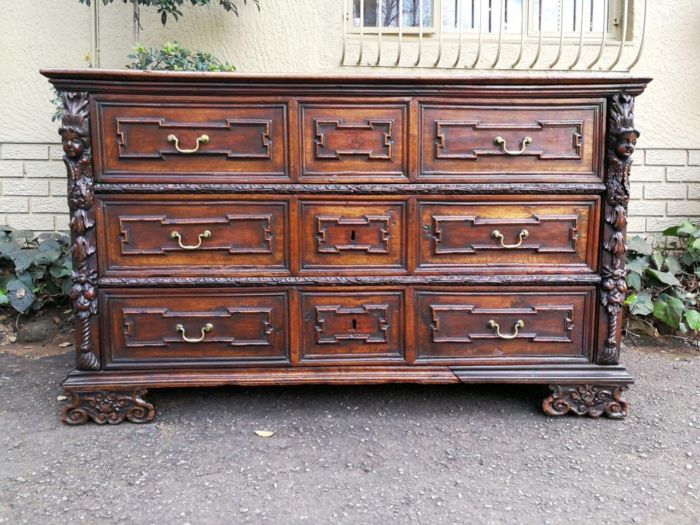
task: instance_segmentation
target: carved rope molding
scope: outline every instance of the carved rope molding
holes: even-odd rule
[[[100,370],[100,361],[96,351],[97,333],[97,292],[96,241],[94,207],[93,172],[88,109],[89,100],[87,92],[60,91],[60,95],[64,106],[64,110],[60,129],[68,178],[68,200],[70,213],[71,247],[73,268],[72,275],[73,284],[69,292],[76,318],[77,367],[81,370]]]
[[[633,154],[639,133],[634,127],[634,96],[627,94],[618,94],[609,98],[608,121],[608,132],[606,144],[606,175],[604,249],[601,270],[601,302],[607,313],[607,336],[603,348],[599,350],[597,360],[598,364],[617,364],[619,359],[619,332],[623,305],[627,291],[625,261],[626,249],[625,236],[627,221],[627,207],[629,199],[629,180]]]

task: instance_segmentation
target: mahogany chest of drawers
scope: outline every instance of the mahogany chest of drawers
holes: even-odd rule
[[[633,125],[633,101],[649,80],[618,76],[535,78],[260,76],[225,74],[44,70],[65,103],[61,132],[68,174],[74,270],[71,296],[76,315],[77,367],[62,384],[70,399],[62,415],[65,423],[151,421],[156,410],[145,398],[146,389],[185,386],[411,382],[426,383],[492,382],[546,384],[554,391],[544,402],[545,413],[622,417],[628,409],[620,394],[633,379],[618,362],[621,312],[625,293],[625,229],[631,157],[638,134]]]

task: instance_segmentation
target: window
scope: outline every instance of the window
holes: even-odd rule
[[[606,31],[609,38],[619,38],[621,32],[620,21],[625,0],[400,0],[352,0],[352,13],[348,13],[349,31],[371,33],[381,32],[389,34],[398,32],[400,19],[402,32],[408,34],[417,33],[422,24],[423,33],[433,33],[440,31],[445,35],[455,34],[461,32],[466,35],[481,33],[487,38],[499,34],[524,34],[529,37],[538,38],[541,32],[543,37],[578,37],[582,34],[593,37]],[[436,18],[442,21],[440,27],[433,27]],[[630,7],[633,0],[627,0]],[[402,12],[399,18],[399,8]]]

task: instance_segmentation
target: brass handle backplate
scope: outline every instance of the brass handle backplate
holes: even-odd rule
[[[209,142],[209,135],[204,134],[196,138],[196,146],[191,149],[181,149],[179,145],[179,140],[177,136],[173,134],[167,136],[167,141],[173,144],[176,150],[181,153],[185,154],[189,154],[196,153],[199,149],[201,144],[205,144]]]
[[[181,335],[182,340],[188,343],[197,343],[202,342],[205,338],[207,333],[213,330],[214,326],[210,323],[206,323],[201,329],[201,336],[197,338],[187,338],[185,328],[182,324],[177,324],[175,328],[177,333]]]
[[[523,240],[529,236],[528,230],[524,229],[518,234],[518,242],[514,244],[506,244],[503,242],[504,238],[503,234],[498,230],[494,230],[491,235],[495,239],[499,241],[502,248],[511,249],[517,248],[521,246],[523,242]]]
[[[182,245],[182,239],[181,234],[177,231],[172,231],[170,235],[171,239],[177,240],[179,247],[185,250],[195,250],[200,248],[202,244],[203,239],[209,239],[212,235],[209,230],[205,230],[198,235],[198,243],[195,245]]]
[[[524,137],[521,143],[521,149],[518,151],[511,151],[507,149],[506,141],[502,136],[498,136],[494,138],[495,144],[500,145],[503,152],[507,155],[515,156],[524,154],[526,149],[528,145],[532,144],[533,140],[532,138],[528,136]]]
[[[492,329],[495,329],[497,336],[501,339],[509,340],[514,339],[518,336],[519,330],[525,327],[525,324],[523,320],[519,320],[515,323],[514,328],[514,334],[501,334],[499,324],[493,319],[488,321],[487,326]]]

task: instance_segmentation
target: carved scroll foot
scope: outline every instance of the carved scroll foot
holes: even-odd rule
[[[90,420],[98,424],[117,424],[126,420],[133,423],[147,423],[153,421],[155,414],[155,407],[143,399],[147,390],[136,390],[134,391],[93,391],[79,392],[73,391],[69,392],[69,404],[64,407],[61,414],[61,421],[69,425],[78,425],[83,424]]]
[[[627,417],[627,402],[621,398],[623,391],[627,390],[627,386],[617,385],[598,385],[585,384],[581,385],[549,385],[553,393],[543,401],[543,411],[550,416],[561,416],[571,412],[581,416],[585,415],[596,418],[604,415],[608,417],[617,419]]]

